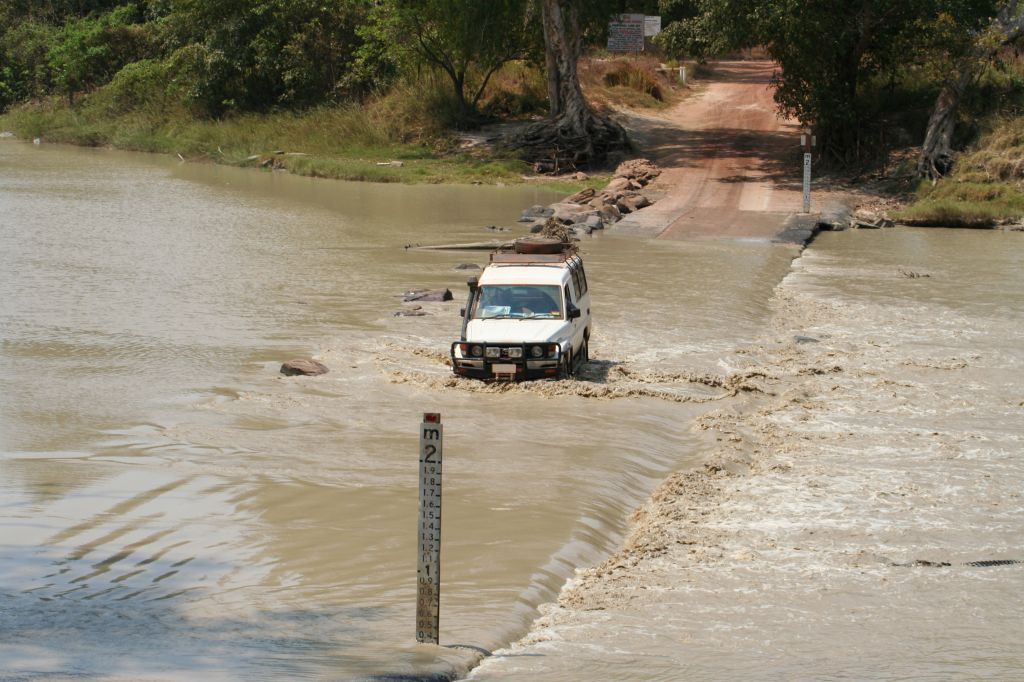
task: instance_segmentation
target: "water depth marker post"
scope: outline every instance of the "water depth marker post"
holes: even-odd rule
[[[803,159],[803,213],[810,213],[811,174],[812,150],[816,143],[816,138],[810,129],[805,129],[801,136],[801,146],[804,150]]]
[[[438,644],[439,640],[441,520],[442,482],[442,434],[441,415],[437,413],[424,413],[420,431],[419,462],[419,506],[416,637],[418,642]]]

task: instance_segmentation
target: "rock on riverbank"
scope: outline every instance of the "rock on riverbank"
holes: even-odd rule
[[[588,234],[617,222],[623,215],[634,212],[651,205],[653,200],[641,191],[662,172],[647,159],[633,159],[620,164],[606,187],[600,190],[586,188],[549,206],[536,205],[524,210],[520,222],[531,223],[531,232],[539,233],[550,218],[567,226],[577,235]]]

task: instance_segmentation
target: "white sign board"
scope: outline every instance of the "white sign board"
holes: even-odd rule
[[[661,32],[661,16],[654,16],[648,15],[644,17],[644,37],[652,37]]]
[[[622,14],[617,16],[609,24],[608,40],[607,49],[612,52],[642,52],[644,48],[644,38],[645,14]]]

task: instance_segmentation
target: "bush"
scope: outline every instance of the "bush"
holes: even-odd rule
[[[483,99],[481,110],[485,116],[499,118],[518,118],[536,114],[546,114],[548,107],[546,84],[542,72],[537,68],[523,61],[509,62],[493,75]]]
[[[107,112],[114,115],[122,114],[137,109],[156,109],[164,107],[166,103],[168,70],[165,63],[157,60],[146,59],[128,64],[115,75],[109,84],[96,93],[93,99],[97,104],[105,103]]]
[[[254,0],[250,2],[200,2],[182,3],[168,21],[167,32],[181,45],[191,45],[188,55],[199,58],[192,62],[196,75],[191,100],[209,115],[217,117],[245,111],[267,111],[279,106],[310,106],[335,99],[359,43],[356,28],[362,19],[362,5],[352,2],[323,3],[318,0]]]
[[[604,82],[608,87],[623,86],[648,95],[658,101],[665,101],[660,87],[651,75],[645,71],[627,64],[621,64],[616,69],[605,74]]]
[[[69,19],[56,36],[47,56],[55,87],[70,100],[78,93],[106,83],[126,64],[155,55],[155,42],[146,27],[135,23],[140,19],[138,7],[127,5],[101,15],[92,15],[77,19]]]
[[[44,95],[49,92],[52,86],[52,74],[48,59],[49,49],[58,30],[42,22],[24,20],[13,24],[2,32],[2,44],[0,44],[0,61],[3,65],[0,75],[1,87],[6,94],[0,93],[0,110],[16,102]]]

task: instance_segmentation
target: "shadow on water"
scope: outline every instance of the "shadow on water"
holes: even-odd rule
[[[109,601],[99,604],[70,596],[51,601],[0,591],[0,630],[5,634],[0,649],[0,666],[5,680],[65,678],[86,679],[181,676],[197,679],[242,679],[253,675],[280,679],[417,680],[453,680],[463,675],[488,652],[476,646],[442,647],[418,646],[412,642],[389,650],[386,644],[367,645],[381,626],[395,620],[390,608],[366,607],[259,610],[213,618],[191,615],[189,602],[181,600]]]

